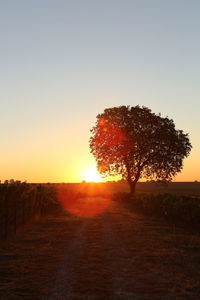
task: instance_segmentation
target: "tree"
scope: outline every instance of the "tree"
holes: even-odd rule
[[[183,166],[183,159],[188,156],[192,147],[188,138],[188,134],[184,134],[182,130],[176,130],[175,125],[173,120],[166,117],[162,117],[153,113],[149,108],[137,106],[133,107],[127,106],[121,106],[105,109],[103,113],[97,115],[97,120],[95,125],[91,130],[92,135],[90,139],[90,149],[96,160],[99,172],[105,175],[121,175],[123,179],[127,180],[130,186],[131,195],[135,193],[135,188],[137,183],[140,178],[147,178],[159,180],[171,181],[178,171],[179,173]]]

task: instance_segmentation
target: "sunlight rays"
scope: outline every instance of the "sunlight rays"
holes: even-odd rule
[[[102,175],[98,173],[98,172],[95,166],[90,166],[86,168],[85,168],[82,173],[82,177],[84,181],[89,182],[101,182],[102,180]]]

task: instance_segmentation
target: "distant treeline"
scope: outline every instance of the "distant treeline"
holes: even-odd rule
[[[24,182],[9,180],[11,181],[6,181],[2,184],[0,184],[0,240],[5,240],[15,235],[18,228],[22,227],[29,222],[41,216],[46,215],[55,211],[59,206],[56,193],[55,185],[47,184],[31,184]]]
[[[194,196],[200,196],[200,182],[172,182],[167,184],[164,182],[148,181],[150,182],[138,182],[136,189],[136,194],[145,193],[163,193],[191,195]],[[100,183],[62,183],[58,184],[59,188],[73,194],[76,193],[76,194],[80,193],[94,195],[94,196],[98,194],[111,195],[118,192],[129,192],[129,185],[124,181],[120,181],[116,182],[108,181],[110,182]]]

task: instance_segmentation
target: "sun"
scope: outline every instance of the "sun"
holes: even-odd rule
[[[87,167],[83,172],[83,180],[87,182],[100,182],[102,178],[102,175],[98,173],[95,167],[89,166],[91,167]]]

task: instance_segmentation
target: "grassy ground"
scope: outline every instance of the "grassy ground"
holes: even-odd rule
[[[200,299],[200,235],[186,234],[184,230],[133,212],[129,210],[120,203],[108,203],[109,199],[96,197],[78,199],[76,209],[73,205],[73,211],[77,216],[66,213],[35,223],[32,227],[21,233],[13,241],[0,246],[0,299],[12,300],[17,299],[37,300],[58,299],[83,300],[139,299],[144,300],[159,299],[169,299],[173,300],[186,299]],[[90,207],[94,213],[86,215],[86,211],[90,211]]]

